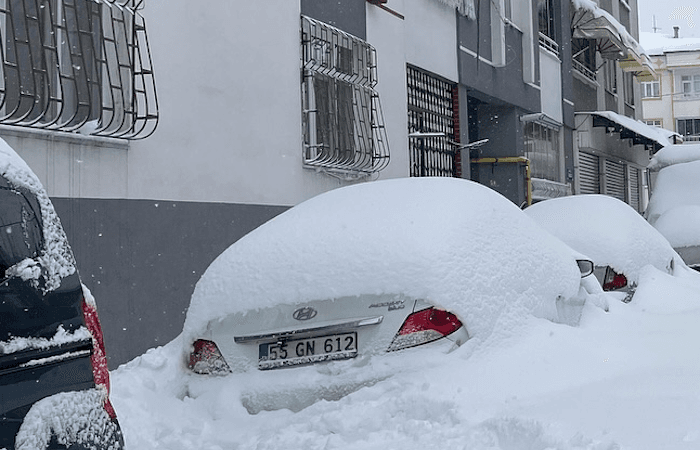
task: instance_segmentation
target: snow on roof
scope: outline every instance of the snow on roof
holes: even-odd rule
[[[585,114],[598,115],[616,123],[640,135],[659,143],[663,146],[673,145],[673,136],[681,136],[673,131],[658,127],[648,125],[638,120],[610,111],[592,111],[590,112],[578,112],[574,114]]]
[[[575,9],[582,9],[588,11],[595,17],[603,17],[608,20],[620,36],[623,42],[623,44],[635,51],[636,54],[640,56],[647,53],[639,43],[616,18],[606,11],[601,8],[592,0],[572,0],[572,3]]]
[[[574,262],[573,251],[544,231],[512,203],[491,189],[470,181],[451,178],[405,178],[365,183],[336,189],[299,204],[253,231],[228,248],[211,264],[195,287],[184,328],[185,335],[203,332],[209,321],[233,313],[271,306],[366,294],[401,294],[428,301],[457,313],[470,323],[470,334],[487,333],[508,307],[555,319],[554,300],[560,295],[568,298],[578,293],[581,273]]]
[[[42,287],[45,291],[50,291],[59,287],[62,278],[72,274],[76,271],[76,264],[59,219],[47,194],[38,178],[22,159],[4,140],[0,139],[0,174],[5,177],[8,181],[16,186],[25,188],[37,197],[41,210],[44,239],[44,248],[38,259],[44,269],[40,275],[45,279]]]
[[[623,273],[634,282],[638,281],[639,274],[645,266],[652,265],[663,272],[673,258],[681,261],[665,238],[630,206],[615,198],[603,195],[577,195],[543,201],[529,207],[524,211],[543,227],[574,249],[586,255],[598,266],[610,265],[615,270]]]
[[[670,165],[700,160],[700,144],[677,144],[675,145],[668,145],[657,152],[652,158],[648,166],[649,169],[654,170],[659,170]]]
[[[700,38],[673,38],[672,36],[658,33],[644,32],[640,32],[640,42],[647,51],[647,54],[652,55],[662,55],[665,53],[687,51],[700,51]]]
[[[455,8],[462,14],[466,16],[471,19],[475,19],[476,15],[474,3],[474,0],[438,0],[442,3],[453,8]]]

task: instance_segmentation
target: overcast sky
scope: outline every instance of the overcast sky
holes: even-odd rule
[[[696,37],[700,38],[700,1],[696,0],[638,0],[639,20],[639,25],[640,31],[652,32],[653,22],[655,16],[656,22],[657,32],[672,35],[674,26],[680,26],[679,37]]]

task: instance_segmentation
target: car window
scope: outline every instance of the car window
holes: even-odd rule
[[[23,189],[12,186],[5,178],[0,177],[0,277],[5,278],[5,270],[26,258],[34,258],[40,254],[43,240],[39,205],[35,197],[29,192]]]

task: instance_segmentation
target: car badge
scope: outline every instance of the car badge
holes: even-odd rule
[[[309,320],[317,316],[317,312],[314,308],[308,307],[303,307],[294,311],[293,315],[292,315],[294,319],[302,321]]]

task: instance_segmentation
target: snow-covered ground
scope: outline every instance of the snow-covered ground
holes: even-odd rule
[[[248,414],[240,402],[252,385],[259,394],[265,387],[256,373],[235,374],[210,381],[192,381],[181,360],[181,343],[177,341],[151,351],[112,372],[113,398],[129,449],[370,449],[501,449],[676,450],[700,448],[700,363],[697,346],[700,341],[700,274],[688,271],[673,277],[647,266],[632,304],[610,301],[609,313],[592,306],[585,310],[579,327],[571,327],[532,317],[495,330],[489,337],[473,339],[449,355],[422,350],[399,352],[386,358],[376,358],[360,368],[345,360],[326,369],[347,377],[364,370],[389,377],[335,401],[320,401],[296,413],[284,410]],[[303,379],[310,372],[276,371]]]

